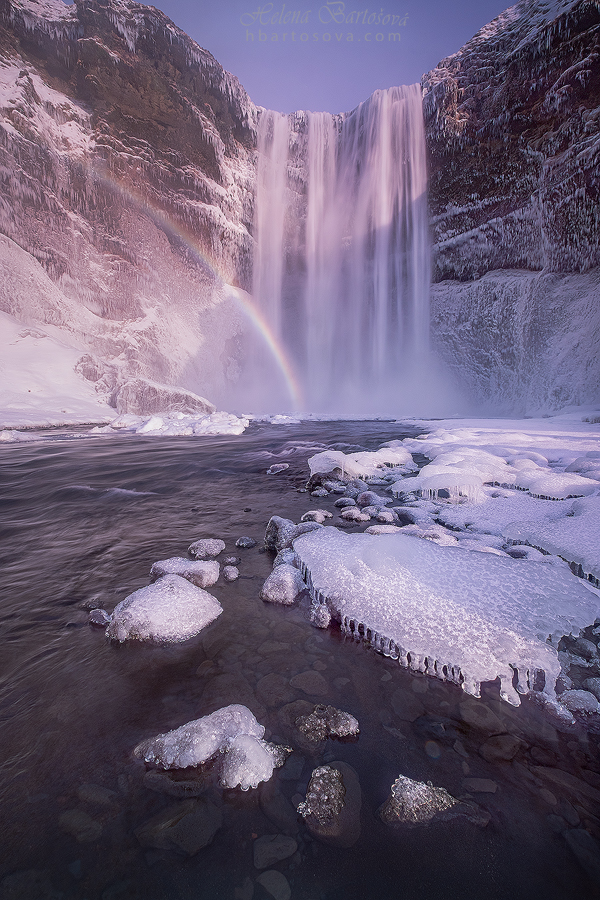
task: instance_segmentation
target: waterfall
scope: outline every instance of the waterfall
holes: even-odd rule
[[[391,411],[398,408],[401,396],[412,390],[414,372],[425,365],[428,349],[430,268],[426,197],[427,179],[421,90],[419,85],[378,91],[349,114],[302,113],[286,116],[270,111],[263,112],[259,122],[253,295],[294,368],[309,410],[334,412]]]

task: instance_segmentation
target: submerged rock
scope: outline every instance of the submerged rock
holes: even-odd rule
[[[241,536],[235,541],[235,546],[242,549],[251,549],[257,545],[257,541],[253,538],[249,536]]]
[[[211,843],[216,833],[222,825],[222,811],[207,799],[189,799],[173,805],[162,811],[134,831],[141,846],[167,850],[178,849],[192,856]]]
[[[264,835],[256,839],[253,846],[253,854],[254,864],[257,869],[265,869],[293,855],[299,847],[294,837],[280,834],[273,834],[271,835]]]
[[[311,834],[325,843],[344,848],[352,847],[360,836],[361,792],[357,774],[352,767],[343,762],[334,762],[330,765],[319,767],[313,771],[308,787],[305,801],[298,805],[297,810],[304,819]]]
[[[184,641],[197,634],[222,613],[222,608],[219,602],[205,591],[178,575],[165,575],[152,584],[133,593],[115,607],[111,621],[106,630],[107,637],[122,642],[128,640],[179,642]]]

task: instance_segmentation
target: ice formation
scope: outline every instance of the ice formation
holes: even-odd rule
[[[323,451],[309,458],[308,463],[311,475],[333,473],[338,474],[342,477],[348,479],[360,477],[374,477],[381,474],[386,468],[393,469],[401,466],[405,470],[415,471],[416,467],[413,461],[411,453],[404,447],[400,441],[394,441],[382,446],[376,451],[364,451],[345,455],[342,451],[330,450]]]
[[[153,563],[149,576],[154,579],[170,574],[179,575],[202,589],[211,586],[218,580],[220,567],[216,560],[205,560],[191,561],[185,558],[175,557]]]
[[[223,756],[221,768],[221,784],[229,788],[240,787],[245,791],[270,778],[275,767],[282,765],[288,752],[287,748],[276,747],[262,740],[265,729],[247,708],[238,704],[232,704],[168,732],[142,742],[134,750],[135,756],[164,769],[177,769],[197,766],[206,762],[220,752]]]
[[[108,425],[96,427],[91,432],[95,434],[132,433],[154,436],[179,436],[231,434],[236,435],[242,434],[249,425],[249,419],[245,417],[238,417],[228,412],[218,411],[211,414],[205,414],[165,413],[142,416],[125,413],[112,420]]]
[[[403,666],[461,684],[464,691],[479,697],[481,681],[501,680],[501,697],[516,706],[520,703],[519,694],[541,686],[541,672],[545,678],[543,690],[551,696],[560,668],[556,650],[547,640],[555,630],[567,635],[593,622],[599,608],[598,598],[565,569],[486,554],[465,553],[458,547],[440,547],[432,542],[401,534],[344,534],[331,526],[295,539],[294,547],[314,602],[326,604],[348,635],[368,640],[387,656],[397,657]],[[517,690],[512,684],[516,672]]]
[[[166,642],[182,642],[196,635],[223,612],[219,602],[208,593],[176,574],[169,574],[160,578],[152,584],[135,591],[116,606],[106,632],[107,637],[117,641],[134,640]]]

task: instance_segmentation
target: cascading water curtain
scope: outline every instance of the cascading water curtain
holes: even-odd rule
[[[303,118],[307,134],[292,134],[288,117],[266,111],[260,119],[254,294],[276,335],[294,361],[310,410],[333,412],[368,412],[394,410],[400,396],[411,390],[420,367],[424,370],[428,349],[430,264],[428,234],[426,156],[420,85],[377,91],[349,115],[335,117],[326,113],[306,113]],[[301,246],[292,248],[299,228],[289,225],[292,216],[302,217]],[[295,143],[293,159],[289,147]]]

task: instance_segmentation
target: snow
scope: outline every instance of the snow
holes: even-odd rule
[[[144,416],[136,416],[128,414],[117,417],[106,426],[93,428],[93,434],[129,433],[156,436],[170,436],[215,435],[227,434],[238,435],[243,433],[249,424],[249,419],[222,411],[218,411],[214,413],[195,415],[179,413]]]
[[[527,560],[515,560],[484,553],[465,553],[458,547],[440,547],[430,541],[401,534],[343,534],[331,526],[297,538],[293,544],[314,601],[326,603],[346,631],[358,637],[361,633],[387,655],[398,655],[402,665],[462,684],[465,691],[479,697],[481,682],[500,678],[502,698],[518,706],[520,699],[511,682],[517,669],[521,693],[533,688],[537,670],[545,672],[545,691],[551,696],[560,668],[557,652],[546,640],[557,628],[563,635],[576,631],[594,621],[600,607],[600,600],[566,570]]]
[[[170,574],[179,575],[198,587],[205,588],[211,586],[217,582],[220,569],[219,563],[215,560],[204,560],[192,561],[184,558],[174,557],[154,563],[149,576],[154,579]]]
[[[358,477],[375,477],[381,474],[382,469],[408,466],[411,470],[416,469],[409,451],[398,442],[390,442],[376,451],[368,451],[346,454],[340,451],[326,450],[311,457],[308,461],[311,474],[336,472],[340,471],[342,476],[350,479]]]
[[[145,641],[166,642],[182,642],[197,634],[220,615],[223,611],[219,602],[205,591],[176,574],[167,574],[148,586],[135,591],[116,606],[106,633],[107,637],[121,642],[132,639]]]

